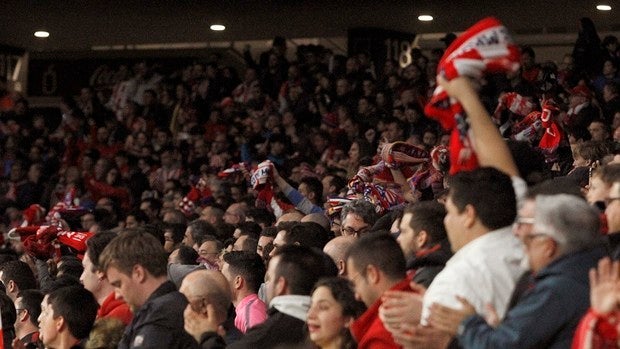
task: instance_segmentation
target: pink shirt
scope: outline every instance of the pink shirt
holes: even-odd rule
[[[236,315],[234,323],[237,328],[244,334],[248,329],[264,322],[267,318],[267,308],[264,302],[258,298],[257,294],[251,294],[242,299],[240,303],[236,307]]]

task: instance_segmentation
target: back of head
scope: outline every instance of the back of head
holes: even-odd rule
[[[286,237],[287,243],[292,244],[297,244],[317,248],[322,250],[325,245],[329,240],[329,232],[317,223],[311,222],[306,222],[302,223],[298,223],[292,227]]]
[[[250,208],[245,216],[260,225],[265,227],[269,227],[275,223],[275,216],[271,212],[266,209],[262,208]]]
[[[12,280],[17,286],[19,290],[36,289],[37,287],[37,281],[32,270],[27,263],[17,260],[9,261],[1,265],[0,266],[0,271],[2,274],[2,278],[1,280],[3,284],[8,286],[8,282]]]
[[[189,265],[194,265],[198,264],[197,260],[199,256],[197,252],[194,248],[185,245],[181,245],[178,249],[178,261],[180,264]]]
[[[346,257],[350,248],[357,239],[356,237],[352,236],[338,236],[328,242],[325,246],[323,250],[326,254],[330,256],[335,263],[337,263],[340,261],[346,261]]]
[[[154,277],[166,277],[167,255],[161,243],[153,236],[139,229],[133,230],[126,230],[108,244],[100,256],[99,263],[102,271],[107,271],[108,268],[114,267],[126,275],[130,275],[134,266],[139,264],[143,267]]]
[[[398,281],[404,278],[406,274],[406,261],[398,242],[390,235],[384,232],[373,232],[362,236],[349,248],[347,259],[350,260],[361,275],[365,276],[366,270],[369,265],[373,265],[386,275],[386,277],[392,281]]]
[[[70,286],[61,288],[50,293],[47,301],[55,318],[61,316],[63,317],[70,333],[75,338],[80,340],[87,337],[93,325],[98,309],[98,304],[93,295],[88,291],[82,287],[78,286]]]
[[[510,177],[494,168],[483,167],[472,171],[464,172],[460,172],[450,178],[450,191],[449,198],[461,213],[467,205],[473,206],[480,221],[484,226],[490,230],[494,230],[511,225],[516,217],[516,199],[515,194]]]
[[[572,195],[562,194],[557,195],[541,195],[536,198],[536,209],[534,229],[537,233],[547,235],[553,238],[559,245],[561,255],[589,248],[596,243],[600,225],[600,220],[595,210],[583,200]]]
[[[422,201],[407,206],[405,209],[404,214],[411,214],[410,226],[415,232],[426,231],[427,235],[430,239],[429,243],[436,243],[448,238],[443,220],[446,215],[446,211],[444,206],[436,201]]]
[[[337,276],[337,269],[330,257],[318,250],[307,246],[293,245],[285,245],[277,252],[278,262],[274,277],[277,279],[282,276],[287,282],[290,294],[297,295],[310,295],[315,283],[322,277]]]
[[[302,223],[309,222],[313,222],[318,224],[322,226],[324,229],[329,230],[330,228],[330,223],[328,217],[323,213],[312,213],[303,217],[301,220]]]
[[[232,251],[223,255],[223,261],[229,265],[229,271],[232,276],[242,276],[251,291],[257,294],[260,286],[264,279],[266,270],[264,263],[259,255],[254,252],[238,251]]]

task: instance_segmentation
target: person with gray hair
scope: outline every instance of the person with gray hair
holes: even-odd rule
[[[342,208],[341,215],[341,235],[346,236],[354,236],[358,237],[369,230],[375,223],[379,217],[373,204],[363,199],[357,199],[359,200],[354,200],[348,203]]]
[[[458,310],[436,304],[431,307],[430,324],[436,328],[456,335],[461,348],[569,348],[573,339],[573,335],[580,319],[589,308],[588,270],[597,266],[597,261],[604,256],[605,250],[598,240],[600,222],[597,212],[583,200],[575,196],[566,194],[557,195],[540,195],[535,198],[535,215],[532,221],[519,223],[532,225],[532,229],[515,231],[523,243],[532,272],[532,286],[500,322],[496,317],[494,321],[488,322],[493,316],[476,315],[473,307],[462,299],[463,308]]]

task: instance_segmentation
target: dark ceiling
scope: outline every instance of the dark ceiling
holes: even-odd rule
[[[116,45],[154,43],[222,41],[268,39],[278,34],[290,38],[344,37],[349,27],[369,26],[420,33],[434,33],[463,30],[480,18],[489,15],[497,16],[516,34],[555,33],[576,33],[579,17],[592,17],[599,31],[620,31],[620,5],[608,12],[597,11],[594,6],[605,1],[578,0],[518,1],[452,0],[416,1],[354,1],[326,0],[303,1],[299,0],[247,1],[223,0],[198,1],[182,0],[178,1],[96,0],[3,0],[4,10],[0,11],[0,43],[26,48],[31,51],[86,50],[97,45]],[[217,22],[228,26],[225,32],[211,32],[208,25]],[[48,39],[33,38],[33,31],[43,29],[52,33]],[[417,15],[432,14],[436,19],[429,23],[418,22]],[[615,1],[610,1],[610,5],[615,6]]]

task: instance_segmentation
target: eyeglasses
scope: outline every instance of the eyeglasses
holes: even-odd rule
[[[531,233],[533,234],[528,234],[521,237],[524,243],[527,244],[534,240],[535,239],[541,237],[545,237],[550,238],[550,236],[546,234],[540,233]]]
[[[367,226],[357,230],[351,227],[341,227],[341,231],[343,236],[356,236],[356,237],[367,231],[369,227]]]
[[[609,206],[611,202],[612,202],[616,200],[620,200],[620,197],[607,197],[609,198],[605,198],[604,201],[606,206]]]
[[[514,222],[513,223],[513,228],[516,229],[520,228],[521,226],[526,224],[528,225],[532,225],[535,223],[535,219],[532,217],[525,217],[517,216]]]

